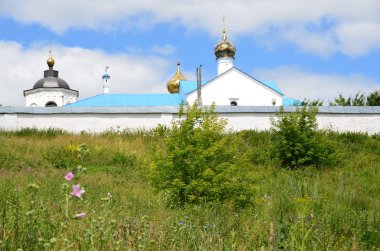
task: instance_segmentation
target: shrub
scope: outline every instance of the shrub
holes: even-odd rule
[[[282,106],[276,118],[272,118],[271,122],[272,126],[273,136],[272,140],[274,146],[272,149],[277,157],[280,161],[282,167],[287,167],[292,169],[304,166],[311,165],[316,167],[320,167],[328,162],[330,154],[332,153],[332,148],[328,146],[328,141],[324,142],[324,137],[323,133],[317,131],[317,125],[316,116],[317,108],[303,106],[301,109],[297,107],[296,112],[289,113],[285,113]]]
[[[220,202],[227,201],[231,201],[236,204],[244,205],[250,200],[250,192],[249,185],[244,184],[243,167],[237,166],[238,157],[237,156],[236,138],[229,135],[224,135],[226,121],[218,118],[213,105],[208,109],[203,109],[196,104],[192,106],[186,105],[186,115],[183,119],[184,108],[182,105],[179,112],[179,119],[173,122],[171,128],[167,133],[164,146],[159,149],[157,149],[151,166],[151,176],[153,185],[157,190],[165,192],[171,206],[178,206],[186,204],[197,204],[205,202],[214,201]]]

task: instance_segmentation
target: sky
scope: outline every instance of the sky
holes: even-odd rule
[[[380,88],[380,1],[376,0],[188,0],[128,0],[80,0],[0,0],[0,105],[24,106],[23,90],[31,89],[36,81],[43,77],[43,71],[47,69],[46,62],[50,47],[56,62],[54,67],[71,88],[79,91],[79,100],[102,93],[102,76],[105,66],[109,66],[110,93],[167,93],[166,82],[175,74],[177,61],[181,63],[181,68],[186,78],[194,81],[196,69],[201,64],[203,80],[207,81],[215,77],[217,70],[213,48],[221,39],[223,25],[226,29],[228,39],[237,47],[234,66],[259,80],[273,80],[287,96],[299,99],[319,99],[329,102],[339,95],[354,96],[358,91],[367,94]]]

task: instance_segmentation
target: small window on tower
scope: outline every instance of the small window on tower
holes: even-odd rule
[[[232,106],[237,106],[237,101],[231,101],[230,104]]]

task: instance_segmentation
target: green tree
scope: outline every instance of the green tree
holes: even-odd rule
[[[314,100],[307,99],[305,98],[301,103],[300,105],[303,106],[322,106],[324,101],[319,99],[312,99]]]
[[[367,96],[367,105],[370,106],[380,106],[380,92],[379,90],[375,90],[377,91],[374,91]]]
[[[329,105],[332,106],[351,106],[351,97],[347,98],[345,98],[342,94],[338,94],[340,95],[336,98],[335,98],[334,102],[330,102]]]
[[[186,105],[186,111],[182,105],[179,112],[179,119],[172,122],[171,128],[167,133],[164,146],[157,149],[151,167],[151,176],[153,186],[159,191],[164,191],[171,206],[180,206],[186,204],[195,204],[213,201],[223,202],[224,201],[231,201],[242,206],[250,201],[250,184],[245,182],[244,165],[238,166],[237,145],[236,137],[230,134],[225,134],[226,121],[218,118],[213,105],[208,109],[204,109],[195,104],[192,106]]]
[[[364,94],[359,92],[353,97],[351,97],[351,96],[347,98],[345,97],[341,94],[336,98],[335,98],[334,102],[330,102],[329,105],[332,106],[363,106],[367,105],[366,98]]]
[[[352,103],[351,101],[352,106],[365,106],[366,104],[366,98],[363,93],[358,92],[355,96],[356,97],[352,98]]]
[[[320,167],[327,163],[328,157],[332,153],[332,149],[325,144],[322,140],[321,134],[317,130],[318,125],[316,119],[317,107],[310,107],[304,106],[300,108],[297,108],[296,112],[286,113],[282,106],[276,117],[271,119],[273,137],[272,139],[274,147],[272,149],[273,153],[280,161],[282,167],[294,169],[299,167],[311,165],[316,167]]]

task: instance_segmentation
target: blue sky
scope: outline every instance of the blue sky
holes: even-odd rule
[[[166,81],[175,73],[177,60],[181,62],[181,67],[188,79],[194,78],[196,67],[202,63],[204,80],[213,78],[216,74],[216,66],[213,48],[220,39],[222,28],[222,16],[225,15],[228,39],[237,47],[235,66],[260,80],[274,80],[287,95],[296,98],[319,98],[329,102],[340,93],[349,96],[360,91],[366,93],[380,88],[380,18],[378,14],[380,2],[375,0],[322,0],[317,2],[305,0],[245,0],[225,1],[221,0],[159,1],[154,2],[145,0],[135,1],[74,1],[18,0],[8,1],[0,0],[0,63],[3,79],[0,83],[0,105],[23,105],[24,99],[21,91],[30,88],[43,75],[50,46],[56,61],[55,69],[60,70],[60,77],[66,80],[72,89],[79,90],[81,99],[101,93],[101,76],[106,65],[110,67],[112,93],[151,93],[166,92]]]

